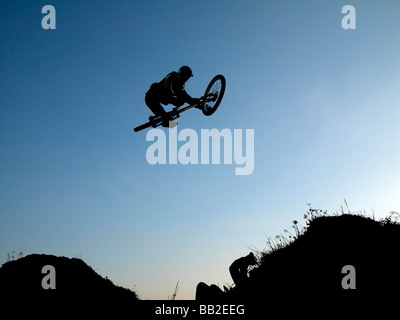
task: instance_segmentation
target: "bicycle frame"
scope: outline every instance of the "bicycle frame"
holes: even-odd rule
[[[167,117],[167,119],[172,120],[174,120],[180,117],[180,114],[188,110],[193,108],[198,107],[198,104],[194,104],[192,105],[186,106],[179,109],[179,107],[176,107],[174,108],[170,111],[165,114],[169,115]],[[164,120],[164,118],[160,116],[150,116],[149,119],[150,124],[151,122],[151,126],[155,128],[156,127],[160,125]]]
[[[172,120],[176,119],[180,117],[180,113],[182,113],[188,110],[193,108],[197,108],[201,109],[201,105],[200,107],[199,104],[193,104],[179,109],[179,107],[175,107],[170,111],[166,113],[169,114]],[[201,101],[205,101],[203,100],[206,99],[205,103],[207,103],[209,101],[214,101],[216,100],[218,95],[216,94],[209,94],[206,96],[204,96],[200,98]]]
[[[202,101],[200,104],[195,104],[187,106],[181,107],[176,107],[174,108],[170,111],[166,113],[167,115],[167,119],[172,120],[174,120],[180,117],[180,114],[190,109],[195,108],[202,109],[201,105],[202,103],[206,103],[210,101],[215,101],[219,95],[215,94],[209,94],[206,96],[204,96],[199,99]],[[151,126],[151,127],[155,128],[161,125],[165,118],[158,115],[159,116],[150,116],[148,122],[142,125],[135,128],[134,131],[136,132]],[[204,101],[205,98],[205,102]]]

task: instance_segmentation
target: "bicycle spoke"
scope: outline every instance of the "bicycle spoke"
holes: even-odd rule
[[[209,95],[213,97],[211,99],[207,101],[207,108],[212,109],[214,109],[213,108],[215,104],[218,99],[219,95],[221,91],[221,87],[222,85],[221,81],[216,81],[210,90],[210,94]]]

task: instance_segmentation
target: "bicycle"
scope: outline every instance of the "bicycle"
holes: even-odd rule
[[[206,89],[205,93],[200,99],[199,103],[187,106],[173,108],[172,110],[168,112],[166,117],[156,116],[150,116],[148,122],[134,128],[134,132],[140,131],[149,127],[155,128],[161,125],[165,118],[171,121],[176,119],[180,117],[180,114],[190,109],[195,108],[202,110],[203,114],[206,116],[210,116],[215,113],[221,102],[225,91],[226,84],[226,80],[224,76],[219,74],[214,77],[210,82]]]

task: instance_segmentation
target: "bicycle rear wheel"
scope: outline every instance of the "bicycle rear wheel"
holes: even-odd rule
[[[225,77],[222,75],[216,75],[211,81],[208,86],[205,92],[204,96],[204,100],[202,106],[202,110],[204,115],[209,116],[215,112],[219,106],[222,100],[225,91],[226,83]]]

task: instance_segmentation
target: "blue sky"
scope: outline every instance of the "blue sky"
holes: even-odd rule
[[[0,263],[5,262],[10,252],[42,253],[81,258],[103,276],[107,276],[115,283],[135,290],[144,299],[167,299],[179,281],[178,299],[193,299],[197,282],[232,284],[228,269],[233,260],[248,253],[249,247],[264,248],[266,237],[282,233],[294,219],[301,220],[308,203],[330,212],[338,211],[346,199],[352,211],[363,210],[382,218],[392,211],[400,212],[400,132],[399,128],[400,74],[400,1],[95,1],[6,1],[0,2]],[[149,165],[146,160],[146,151],[153,142],[146,141],[146,130],[135,134],[132,129],[146,120],[150,112],[144,103],[144,94],[150,85],[183,65],[190,65],[194,73],[186,88],[193,97],[200,97],[214,74],[223,74],[227,80],[225,96],[215,115],[206,118],[199,110],[189,110],[179,121],[178,131],[188,127],[199,133],[201,129],[254,129],[254,173],[246,176],[235,176],[235,164],[205,165]],[[56,30],[43,30],[41,9],[48,3],[56,8]],[[356,8],[356,30],[343,30],[341,9],[348,3]]]

